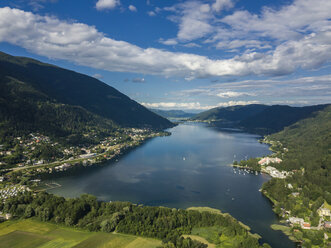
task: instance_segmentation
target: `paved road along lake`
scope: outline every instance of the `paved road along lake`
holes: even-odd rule
[[[294,244],[282,233],[271,229],[270,225],[279,221],[273,212],[270,202],[259,191],[263,183],[270,178],[266,175],[244,174],[235,173],[229,165],[234,159],[238,160],[270,154],[268,146],[258,142],[259,136],[233,131],[217,130],[200,123],[183,123],[169,130],[172,134],[171,136],[154,138],[123,156],[117,161],[110,162],[106,165],[72,170],[52,176],[49,180],[58,182],[63,186],[49,191],[66,197],[74,197],[86,193],[96,195],[100,200],[109,201],[128,201],[139,204],[185,208],[193,206],[207,206],[219,209],[230,214],[252,228],[252,232],[256,232],[263,237],[263,241],[268,243],[273,247],[285,248],[289,247],[293,248]]]

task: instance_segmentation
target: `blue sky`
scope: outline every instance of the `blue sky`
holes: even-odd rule
[[[13,55],[31,57],[96,77],[119,90],[147,107],[202,111],[213,107],[255,103],[301,105],[331,103],[331,1],[327,0],[262,0],[251,1],[237,0],[220,0],[200,1],[196,0],[176,1],[152,0],[129,1],[123,0],[87,0],[83,1],[65,0],[1,0],[0,5],[0,50]]]

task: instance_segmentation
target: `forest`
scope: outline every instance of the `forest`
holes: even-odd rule
[[[191,234],[192,228],[203,227],[210,227],[215,226],[219,228],[218,236],[230,237],[234,238],[235,242],[232,247],[251,247],[249,248],[261,247],[256,236],[252,235],[248,229],[228,214],[219,214],[206,211],[176,209],[138,205],[126,202],[105,202],[97,201],[96,197],[89,195],[83,195],[79,198],[67,199],[43,192],[36,194],[26,193],[10,199],[4,203],[0,203],[0,211],[10,213],[16,218],[37,218],[42,221],[49,222],[82,228],[91,231],[97,231],[109,233],[115,231],[119,233],[130,234],[146,237],[155,238],[162,240],[164,247],[202,248],[207,246],[197,241],[187,238],[183,238],[183,234]],[[271,247],[268,245],[263,243],[263,247]]]
[[[275,142],[272,148],[283,161],[280,164],[272,165],[281,170],[293,171],[293,175],[285,179],[280,179],[274,178],[264,184],[262,188],[263,192],[273,201],[276,213],[284,217],[289,215],[301,218],[308,222],[315,228],[319,225],[320,217],[317,210],[324,204],[331,204],[331,177],[330,173],[331,169],[331,132],[331,105],[323,110],[316,113],[313,117],[302,120],[286,128],[281,132],[268,136],[267,139]],[[302,230],[296,232],[297,239],[303,241],[306,247],[311,247],[311,245],[317,245],[322,246],[323,242],[323,231],[316,231]]]

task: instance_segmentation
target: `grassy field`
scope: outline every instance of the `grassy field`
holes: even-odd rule
[[[200,242],[208,245],[208,248],[216,248],[216,245],[208,242],[206,239],[196,235],[183,235],[184,238],[191,238],[192,240],[196,240]]]
[[[331,205],[329,204],[325,201],[324,203],[324,207],[330,209],[331,211]]]
[[[230,248],[235,246],[235,244],[241,240],[240,236],[233,237],[229,237],[223,233],[220,237],[220,233],[222,233],[223,229],[224,228],[218,227],[201,227],[199,228],[193,228],[191,234],[193,235],[190,235],[192,239],[196,239],[204,243],[208,245],[208,247],[214,248]],[[199,237],[203,237],[203,239],[198,239],[196,238],[201,238]],[[203,242],[204,238],[205,242]]]
[[[295,242],[299,241],[293,236],[291,232],[291,228],[287,226],[276,224],[272,224],[271,227],[272,229],[277,231],[281,231],[286,235],[290,238],[289,239]]]
[[[110,233],[92,232],[65,227],[49,223],[41,222],[34,219],[25,219],[27,220],[7,221],[0,224],[0,248],[92,248],[155,248],[161,245],[161,240],[144,238],[130,235]]]

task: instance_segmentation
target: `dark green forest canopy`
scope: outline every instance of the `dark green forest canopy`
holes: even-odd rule
[[[277,143],[273,147],[276,152],[283,155],[283,162],[275,166],[281,170],[293,171],[294,175],[284,180],[274,178],[263,185],[263,190],[271,199],[275,201],[275,209],[278,214],[281,214],[281,208],[291,211],[291,215],[303,218],[309,219],[314,226],[318,226],[319,218],[317,211],[326,200],[331,205],[331,177],[330,175],[331,169],[331,105],[323,110],[316,113],[313,117],[302,120],[286,128],[282,131],[266,138]],[[293,197],[292,192],[297,192],[298,196]],[[291,184],[294,188],[290,189],[287,184]]]
[[[0,52],[0,125],[1,129],[0,138],[23,135],[32,132],[39,132],[52,137],[62,137],[79,140],[84,139],[83,134],[89,132],[97,135],[108,134],[121,127],[140,127],[156,129],[161,129],[173,126],[170,121],[152,112],[110,86],[94,78],[68,70],[27,58],[16,57]]]
[[[252,248],[259,247],[258,238],[250,234],[249,230],[228,214],[217,214],[205,211],[174,209],[163,207],[154,207],[138,205],[125,202],[98,202],[95,197],[90,195],[82,195],[80,198],[68,199],[43,192],[36,195],[29,193],[23,194],[10,199],[5,203],[0,203],[0,211],[9,212],[15,216],[21,218],[25,218],[36,217],[43,221],[49,221],[70,226],[74,226],[94,231],[112,232],[116,230],[117,232],[161,239],[166,244],[173,243],[177,247],[207,247],[199,242],[191,242],[189,246],[184,245],[189,241],[183,241],[182,235],[191,233],[192,228],[197,227],[203,227],[216,226],[220,227],[222,231],[218,235],[225,235],[228,237],[238,237],[238,243],[235,247],[248,247]]]
[[[219,107],[198,114],[190,119],[194,120],[212,121],[212,125],[223,127],[237,127],[249,132],[257,133],[262,135],[274,133],[282,130],[283,128],[295,123],[300,120],[312,116],[314,112],[324,109],[327,105],[320,105],[300,107],[293,107],[285,105],[272,105],[272,106],[256,104],[252,104],[250,105],[225,107]]]

